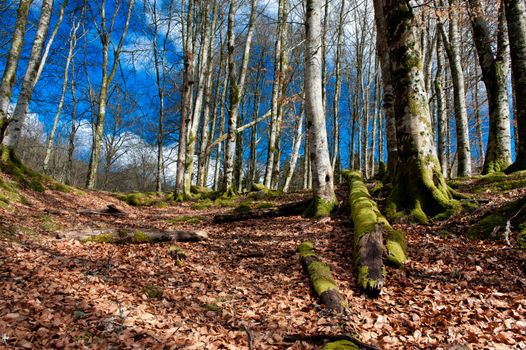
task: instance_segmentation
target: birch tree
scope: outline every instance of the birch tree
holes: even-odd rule
[[[76,47],[77,41],[77,33],[80,23],[76,23],[74,22],[71,30],[70,37],[68,41],[68,52],[66,57],[66,61],[64,70],[63,81],[61,90],[61,94],[54,119],[51,131],[49,136],[46,147],[46,154],[43,163],[43,172],[46,173],[48,172],[49,164],[52,154],[53,150],[53,144],[56,132],[60,119],[68,85],[69,72],[70,64],[74,57],[74,51]]]
[[[439,22],[438,26],[442,37],[444,46],[449,60],[449,64],[453,86],[457,147],[458,168],[457,176],[471,176],[471,152],[470,145],[466,102],[465,85],[465,79],[462,66],[460,51],[458,20],[459,4],[458,0],[450,0],[449,19],[449,34],[446,33],[443,22]]]
[[[234,169],[234,162],[236,146],[236,134],[239,112],[239,108],[244,88],[246,78],[255,23],[256,16],[257,0],[251,0],[251,12],[246,40],[243,54],[242,63],[238,77],[237,67],[234,56],[235,50],[235,34],[234,30],[235,18],[235,13],[237,9],[237,0],[231,0],[230,5],[228,23],[228,52],[230,92],[229,100],[230,106],[228,125],[228,136],[226,142],[224,166],[224,175],[223,188],[226,194],[236,193],[233,187],[234,181],[233,175]]]
[[[329,154],[322,91],[322,77],[321,64],[322,60],[321,45],[321,32],[320,28],[321,18],[321,0],[307,0],[306,5],[305,34],[306,32],[305,49],[305,109],[308,123],[309,143],[309,153],[312,164],[313,190],[313,200],[309,214],[316,217],[329,215],[336,203],[333,174]]]
[[[508,42],[504,11],[499,16],[497,48],[495,52],[491,38],[489,24],[481,0],[469,0],[474,41],[482,71],[482,77],[485,85],[488,98],[489,120],[489,131],[487,148],[482,173],[486,174],[505,170],[511,164],[511,140],[507,81],[508,73],[507,60]]]
[[[16,73],[23,45],[28,13],[32,0],[21,0],[17,12],[17,17],[13,34],[12,36],[10,49],[7,58],[0,87],[0,144],[2,143],[5,131],[8,125],[8,110],[14,84],[15,83]]]
[[[48,33],[53,7],[53,0],[43,0],[41,8],[41,13],[31,51],[27,68],[24,77],[21,90],[19,94],[16,106],[3,139],[3,145],[12,151],[17,144],[29,105],[34,89],[39,68],[42,62],[42,53],[45,41]]]
[[[101,23],[98,23],[92,9],[90,7],[95,27],[97,31],[102,48],[101,80],[98,103],[98,111],[94,123],[93,138],[86,185],[87,189],[94,189],[96,186],[99,159],[106,116],[106,112],[108,100],[108,90],[117,70],[123,45],[128,29],[133,7],[136,0],[129,0],[128,7],[126,11],[125,23],[116,47],[114,47],[112,37],[114,33],[115,23],[119,12],[119,8],[124,5],[124,0],[116,0],[112,17],[108,20],[106,12],[107,3],[106,0],[102,0],[97,12]],[[113,57],[112,64],[110,67],[110,48],[113,48],[112,57]]]

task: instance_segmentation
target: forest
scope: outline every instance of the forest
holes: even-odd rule
[[[521,0],[0,0],[0,349],[321,349],[325,350],[384,349],[526,349],[526,3]]]

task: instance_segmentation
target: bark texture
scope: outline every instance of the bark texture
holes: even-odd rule
[[[488,98],[489,120],[489,129],[487,149],[482,174],[504,171],[511,164],[511,142],[507,78],[508,73],[507,64],[507,52],[508,42],[505,18],[502,12],[499,20],[497,52],[494,52],[487,16],[480,0],[469,0],[471,11],[471,21],[473,32],[473,36],[482,72],[482,77],[485,85]]]
[[[383,2],[386,21],[387,44],[389,44],[390,62],[394,92],[394,108],[398,145],[398,156],[399,162],[393,183],[393,189],[388,201],[389,216],[394,216],[397,212],[402,211],[408,214],[410,219],[420,222],[426,222],[429,215],[433,216],[452,209],[455,203],[452,198],[441,171],[435,148],[428,102],[422,72],[422,60],[418,37],[418,25],[411,6],[406,0],[377,0]]]
[[[39,68],[42,63],[42,51],[48,33],[53,7],[53,0],[44,0],[42,4],[40,17],[32,47],[28,64],[22,84],[22,86],[13,115],[10,121],[3,139],[3,145],[10,149],[14,149],[20,136],[22,127],[24,123],[36,82]]]
[[[13,88],[16,76],[16,72],[24,40],[25,30],[27,21],[27,17],[32,0],[21,0],[17,12],[17,17],[11,43],[10,51],[9,51],[4,70],[0,87],[0,145],[3,141],[4,133],[8,125],[8,109]]]
[[[380,212],[375,202],[371,197],[363,180],[358,172],[344,172],[345,176],[350,188],[349,202],[351,209],[351,215],[354,225],[354,256],[359,288],[371,296],[379,294],[384,283],[385,271],[383,260],[384,251],[387,250],[387,261],[391,264],[398,267],[402,266],[407,259],[405,237],[403,232],[392,229],[388,221]],[[386,245],[384,248],[384,233],[386,237]]]
[[[320,27],[321,5],[321,0],[308,0],[306,10],[305,79],[305,108],[307,119],[307,127],[309,135],[309,151],[312,164],[313,190],[314,197],[312,210],[310,214],[313,216],[328,216],[336,204],[336,199],[334,191],[333,175],[332,168],[329,156],[325,118],[322,94],[321,53],[320,49],[321,45],[321,32]]]
[[[506,169],[507,173],[526,169],[526,8],[523,0],[504,0],[505,11],[508,29],[510,45],[510,50],[512,73],[512,78],[515,100],[515,119],[517,120],[518,136],[518,148],[516,151],[516,158],[514,163]]]
[[[348,307],[343,297],[339,291],[334,278],[328,265],[322,262],[314,252],[314,247],[313,243],[309,241],[304,241],[297,247],[297,251],[300,256],[301,263],[305,271],[308,273],[311,283],[316,294],[320,300],[329,310],[340,313],[345,312]]]

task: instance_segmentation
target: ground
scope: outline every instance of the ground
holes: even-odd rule
[[[484,193],[489,202],[468,215],[460,214],[446,221],[428,225],[393,225],[407,232],[409,261],[403,269],[387,268],[386,284],[379,298],[370,299],[360,293],[352,273],[352,228],[345,202],[347,188],[339,189],[341,206],[330,219],[314,220],[297,216],[251,220],[225,224],[213,224],[213,215],[232,211],[232,207],[209,206],[205,208],[187,203],[140,207],[129,206],[113,194],[100,192],[68,193],[50,190],[40,194],[24,190],[24,204],[13,202],[8,210],[0,209],[0,341],[5,348],[132,349],[248,349],[250,338],[254,349],[312,349],[307,343],[284,344],[283,337],[288,334],[350,333],[358,335],[363,342],[387,349],[526,349],[526,251],[509,247],[500,239],[482,242],[469,240],[462,234],[470,222],[493,206],[524,194],[525,189],[513,190],[508,195]],[[203,242],[114,245],[102,243],[85,243],[57,236],[57,232],[88,227],[112,227],[205,230],[210,238]],[[331,316],[318,304],[294,249],[304,240],[312,240],[320,258],[331,266],[337,283],[350,308],[348,316]],[[102,209],[113,203],[129,215],[122,217],[90,215],[76,212],[79,208]],[[303,198],[303,193],[265,199],[270,203],[298,201]],[[175,245],[186,253],[186,260],[176,261],[170,256],[170,247]]]

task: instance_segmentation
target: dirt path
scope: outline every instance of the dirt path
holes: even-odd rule
[[[526,349],[526,257],[524,252],[509,250],[499,244],[480,244],[453,237],[444,238],[432,234],[429,229],[407,226],[411,260],[404,271],[390,270],[386,286],[380,298],[372,300],[360,295],[352,279],[351,232],[347,218],[343,215],[319,222],[298,217],[251,220],[233,224],[217,225],[211,223],[213,215],[231,209],[191,210],[188,205],[163,208],[127,208],[133,215],[124,219],[79,216],[71,211],[76,207],[57,199],[57,207],[65,212],[59,215],[47,214],[69,226],[131,225],[135,227],[205,229],[211,239],[197,243],[177,243],[189,256],[180,266],[168,254],[169,243],[138,245],[85,244],[71,240],[58,240],[51,236],[31,235],[29,239],[0,241],[0,343],[10,348],[132,349],[248,349],[249,334],[255,349],[310,349],[308,344],[283,344],[282,337],[288,333],[358,333],[363,341],[375,344],[384,349],[452,349],[453,344],[466,344],[468,349]],[[295,247],[304,239],[313,240],[322,258],[332,266],[340,288],[351,307],[347,317],[331,317],[315,300],[295,254]],[[171,224],[167,221],[182,215],[200,216],[204,222]],[[9,215],[8,220],[23,219],[24,211]],[[34,220],[41,217],[33,208]]]

